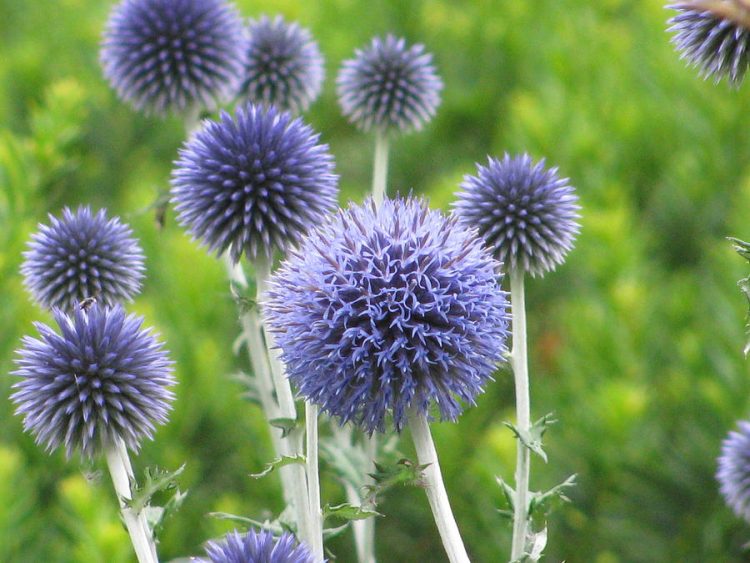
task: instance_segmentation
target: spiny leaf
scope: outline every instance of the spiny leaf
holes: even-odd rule
[[[508,427],[527,449],[535,453],[542,458],[545,463],[548,461],[547,456],[542,447],[542,438],[549,426],[557,422],[551,413],[537,420],[528,431],[519,428],[509,422],[502,423]]]
[[[504,494],[505,500],[510,510],[499,510],[500,514],[504,516],[508,516],[512,519],[514,515],[515,505],[515,491],[513,487],[512,487],[500,477],[496,477],[496,481],[500,486]]]
[[[286,438],[293,432],[297,429],[302,427],[302,421],[290,418],[275,418],[269,420],[269,424],[274,427],[282,430],[282,438]]]
[[[177,488],[176,478],[184,471],[185,464],[173,472],[156,467],[150,467],[145,469],[143,486],[133,486],[132,499],[126,501],[127,506],[131,508],[137,513],[141,511],[145,506],[149,504],[153,496],[159,492],[172,490]]]
[[[414,486],[424,487],[422,472],[428,465],[419,465],[405,458],[400,460],[395,465],[385,465],[375,462],[376,471],[368,475],[375,481],[375,485],[366,485],[365,490],[367,497],[365,500],[375,505],[377,497],[397,485]]]
[[[366,519],[375,516],[383,516],[376,511],[369,508],[354,505],[347,503],[343,503],[338,505],[332,506],[328,504],[324,506],[322,511],[324,520],[330,517],[349,521]]]
[[[271,462],[267,464],[262,472],[253,474],[249,474],[251,478],[258,479],[264,477],[272,472],[276,469],[293,464],[304,464],[306,460],[305,456],[301,454],[293,456],[283,456],[275,459]]]
[[[531,494],[529,506],[529,517],[538,522],[546,518],[558,504],[570,502],[570,499],[566,496],[565,492],[576,484],[576,476],[574,473],[563,482],[545,492],[535,492]]]

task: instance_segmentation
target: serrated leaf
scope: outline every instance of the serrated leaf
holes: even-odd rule
[[[545,492],[535,492],[531,493],[529,508],[529,518],[539,522],[546,518],[558,504],[570,502],[570,500],[566,495],[566,490],[576,485],[576,476],[574,473],[563,482]]]
[[[149,504],[153,496],[159,492],[172,490],[177,488],[176,478],[185,470],[185,463],[181,467],[174,471],[170,471],[156,467],[148,467],[144,472],[144,476],[143,485],[133,487],[132,498],[125,503],[137,513],[143,510],[144,507]]]
[[[362,520],[376,516],[381,516],[383,515],[374,510],[360,506],[356,506],[348,503],[343,503],[338,505],[332,506],[328,504],[324,506],[322,511],[324,520],[330,517],[349,521],[356,520]]]
[[[251,478],[258,479],[267,476],[275,470],[282,467],[293,464],[305,464],[306,460],[305,456],[301,454],[293,456],[283,456],[275,459],[271,462],[267,464],[262,472],[253,474],[249,474]]]
[[[547,464],[548,459],[546,453],[543,449],[543,437],[549,426],[557,422],[551,413],[542,417],[532,424],[531,428],[527,431],[520,429],[508,421],[502,423],[509,428],[525,447],[536,454]]]
[[[515,507],[515,491],[513,487],[512,487],[500,477],[496,477],[496,480],[503,492],[507,504],[510,509],[510,514],[512,519],[514,513]]]
[[[750,262],[750,243],[741,240],[733,237],[726,237],[733,245],[734,250],[744,258]]]
[[[390,489],[398,485],[423,487],[424,485],[422,474],[427,465],[420,465],[404,458],[392,465],[386,465],[378,463],[374,463],[376,471],[368,475],[375,481],[375,485],[368,485],[364,487],[367,496],[365,502],[375,505],[377,497],[381,495]]]
[[[290,418],[275,418],[268,421],[271,426],[278,428],[282,430],[282,438],[286,438],[293,432],[297,429],[301,427],[301,420],[298,420]]]

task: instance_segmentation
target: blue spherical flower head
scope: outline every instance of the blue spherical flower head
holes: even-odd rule
[[[211,109],[236,94],[242,72],[243,50],[242,22],[235,8],[221,0],[122,0],[112,11],[105,29],[100,57],[106,77],[121,98],[136,108],[150,114],[183,113],[199,109]]]
[[[382,132],[418,130],[433,117],[440,102],[440,94],[443,85],[432,63],[432,55],[425,52],[423,45],[418,44],[408,47],[405,40],[389,35],[384,38],[375,38],[369,47],[356,51],[354,58],[344,62],[337,77],[337,87],[340,104],[346,117],[364,131],[375,129]]]
[[[265,16],[249,23],[244,80],[240,90],[242,96],[251,102],[274,105],[280,109],[298,113],[306,110],[321,92],[324,75],[324,60],[318,46],[307,29],[301,27],[296,23],[287,23],[280,15],[272,20]]]
[[[580,229],[578,222],[579,214],[578,198],[566,178],[559,177],[557,168],[546,168],[544,159],[536,163],[526,154],[514,157],[505,154],[501,161],[490,157],[487,166],[477,165],[477,176],[465,176],[453,207],[462,224],[475,229],[494,250],[495,257],[511,269],[520,269],[534,276],[550,271],[563,262],[565,255],[569,252]]]
[[[717,479],[720,485],[720,490],[728,506],[734,511],[736,515],[750,522],[750,422],[740,421],[738,425],[738,431],[732,431],[724,441],[718,463]]]
[[[104,210],[93,213],[89,207],[79,207],[75,212],[65,208],[60,219],[49,215],[50,225],[39,225],[39,230],[32,238],[24,255],[25,259],[21,269],[26,286],[36,301],[46,308],[56,307],[71,311],[83,300],[92,297],[101,303],[110,306],[118,302],[128,301],[139,292],[144,272],[144,256],[130,228],[115,217],[110,219]]]
[[[717,82],[726,76],[735,86],[740,84],[750,64],[750,4],[745,0],[719,0],[710,2],[700,1],[674,3],[668,6],[679,13],[669,20],[669,31],[673,33],[672,42],[681,53],[681,57],[700,70],[701,75],[706,78],[712,76]]]
[[[315,559],[306,546],[299,544],[291,534],[285,533],[276,539],[269,531],[262,531],[258,532],[251,530],[244,534],[234,531],[226,535],[222,540],[208,542],[206,550],[210,563],[315,563]]]
[[[338,189],[333,160],[326,145],[318,143],[319,135],[301,121],[272,107],[250,105],[237,111],[235,119],[223,111],[219,121],[209,121],[183,146],[172,177],[172,196],[180,223],[218,255],[229,249],[232,260],[238,262],[243,253],[253,260],[259,255],[270,257],[275,249],[285,250],[290,244],[296,243],[307,229],[321,221],[336,205]]]
[[[15,391],[10,397],[17,406],[16,414],[24,416],[24,428],[35,436],[36,442],[50,452],[63,445],[69,458],[77,449],[85,457],[91,457],[120,439],[132,450],[137,451],[143,438],[151,438],[156,424],[165,424],[174,395],[168,388],[174,384],[171,363],[161,345],[149,332],[141,329],[142,319],[125,313],[120,305],[110,308],[94,304],[68,315],[57,309],[53,311],[60,333],[42,323],[35,323],[41,338],[25,337],[16,361],[17,369],[12,373],[22,379],[13,385]]]
[[[370,432],[385,430],[387,417],[391,417],[396,431],[403,427],[408,409],[413,407],[426,416],[433,405],[444,420],[453,420],[462,412],[462,401],[472,405],[506,351],[508,308],[506,294],[500,290],[498,264],[473,232],[460,226],[455,218],[430,210],[423,199],[387,199],[377,208],[371,199],[361,207],[352,205],[309,234],[272,277],[263,310],[278,345],[290,379],[297,386],[301,395],[344,423],[350,421]]]

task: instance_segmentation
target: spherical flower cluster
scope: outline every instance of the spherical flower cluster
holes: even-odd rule
[[[132,450],[137,451],[143,438],[151,438],[156,424],[165,424],[174,395],[168,388],[174,384],[171,365],[161,344],[148,332],[141,329],[142,319],[125,313],[120,305],[110,308],[94,304],[77,310],[70,316],[57,309],[53,311],[60,333],[41,323],[35,323],[41,339],[25,337],[16,361],[17,367],[13,374],[23,379],[12,386],[15,390],[11,398],[17,406],[16,413],[24,417],[24,428],[35,436],[36,441],[50,452],[63,445],[69,458],[76,449],[85,457],[91,457],[120,438]]]
[[[506,294],[499,289],[499,266],[473,232],[460,226],[455,218],[430,210],[422,199],[386,199],[379,208],[370,200],[361,207],[352,205],[309,234],[272,277],[263,307],[269,328],[274,332],[291,381],[298,387],[300,394],[343,422],[351,421],[370,432],[385,430],[387,416],[391,416],[396,430],[402,429],[410,407],[427,416],[431,406],[437,406],[441,419],[454,420],[462,410],[461,401],[472,404],[506,351],[508,308]]]
[[[298,543],[291,534],[285,533],[276,539],[268,530],[258,532],[251,530],[244,534],[234,531],[229,533],[220,541],[212,541],[207,543],[206,550],[210,563],[315,563],[315,559],[306,546]]]
[[[724,0],[716,2],[680,2],[667,6],[680,13],[669,20],[669,31],[673,33],[672,42],[681,54],[681,58],[686,60],[699,69],[703,77],[713,76],[717,82],[726,76],[733,84],[740,84],[750,64],[750,14],[746,0]]]
[[[244,78],[240,91],[242,96],[251,102],[277,106],[277,108],[298,113],[306,110],[321,92],[324,75],[324,60],[318,46],[307,29],[301,27],[296,23],[288,23],[278,16],[272,20],[265,16],[249,23]]]
[[[740,420],[738,432],[732,431],[724,441],[718,463],[717,479],[720,485],[720,490],[730,508],[740,517],[750,522],[750,422]]]
[[[94,214],[89,207],[80,207],[74,212],[65,207],[61,218],[49,217],[50,225],[39,225],[39,231],[31,237],[21,269],[26,286],[35,299],[43,306],[49,308],[56,307],[70,311],[86,298],[93,297],[103,304],[110,305],[129,300],[139,292],[144,270],[144,256],[129,227],[116,218],[108,219],[105,211],[101,210]]]
[[[123,0],[112,11],[105,30],[100,57],[106,77],[122,99],[130,103],[137,109],[150,114],[182,113],[201,108],[213,109],[217,104],[236,94],[242,74],[243,48],[242,21],[234,8],[222,0]]]
[[[477,176],[465,176],[453,207],[462,224],[476,229],[489,245],[494,247],[495,258],[505,263],[506,269],[521,269],[536,277],[554,269],[571,249],[580,228],[577,222],[580,208],[574,190],[568,183],[568,179],[559,177],[557,168],[546,168],[544,159],[535,164],[527,154],[513,157],[506,154],[501,161],[490,157],[487,166],[477,165]]]
[[[232,259],[237,263],[244,252],[251,260],[262,254],[270,257],[276,248],[283,250],[297,241],[306,230],[319,222],[336,205],[338,190],[333,161],[326,145],[318,144],[319,135],[299,119],[293,119],[289,113],[253,105],[237,111],[235,119],[223,111],[218,122],[209,121],[183,146],[172,177],[172,196],[181,225],[219,255],[228,249]]]
[[[368,48],[356,51],[354,58],[344,62],[337,77],[337,87],[339,99],[344,114],[363,131],[375,129],[385,133],[394,130],[406,131],[419,129],[435,115],[440,99],[442,83],[432,63],[432,55],[424,52],[424,45],[418,44],[407,48],[405,40],[389,35],[384,39],[376,37]]]

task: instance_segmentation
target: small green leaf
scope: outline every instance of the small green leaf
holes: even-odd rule
[[[727,237],[727,239],[733,244],[734,250],[744,258],[750,262],[750,243],[741,240],[733,237]]]
[[[535,492],[531,494],[529,506],[529,517],[538,523],[543,522],[546,517],[550,514],[557,505],[570,502],[570,499],[566,496],[565,492],[576,484],[576,476],[574,473],[563,482],[545,492]]]
[[[527,449],[535,453],[546,463],[548,460],[547,456],[542,447],[542,438],[549,426],[557,422],[551,413],[546,415],[534,422],[529,431],[522,430],[509,422],[502,423],[508,427]]]
[[[275,470],[282,467],[293,464],[304,464],[306,461],[305,455],[288,456],[283,456],[275,459],[271,462],[267,464],[262,472],[253,474],[249,474],[251,478],[258,479],[264,477],[271,473]]]
[[[504,494],[505,499],[508,506],[510,510],[509,511],[510,517],[512,518],[514,513],[515,507],[515,490],[507,483],[500,477],[496,477],[496,481],[500,486]]]
[[[398,485],[424,487],[424,482],[422,474],[427,465],[419,465],[405,458],[400,460],[393,465],[388,466],[375,462],[376,471],[368,475],[375,481],[375,485],[368,485],[364,487],[366,495],[365,504],[369,503],[374,506],[378,497],[390,489]]]
[[[375,516],[381,516],[383,515],[374,510],[365,507],[357,506],[348,503],[344,503],[334,506],[327,504],[324,506],[322,511],[324,520],[330,517],[349,521],[366,519]]]
[[[176,478],[184,471],[185,464],[173,472],[156,467],[150,467],[145,469],[144,476],[144,485],[133,487],[132,498],[125,503],[131,508],[137,513],[143,510],[150,502],[153,496],[159,492],[173,490],[177,488]]]
[[[269,420],[269,424],[274,427],[282,430],[282,438],[286,438],[294,431],[302,426],[301,420],[297,420],[290,418],[275,418]]]

